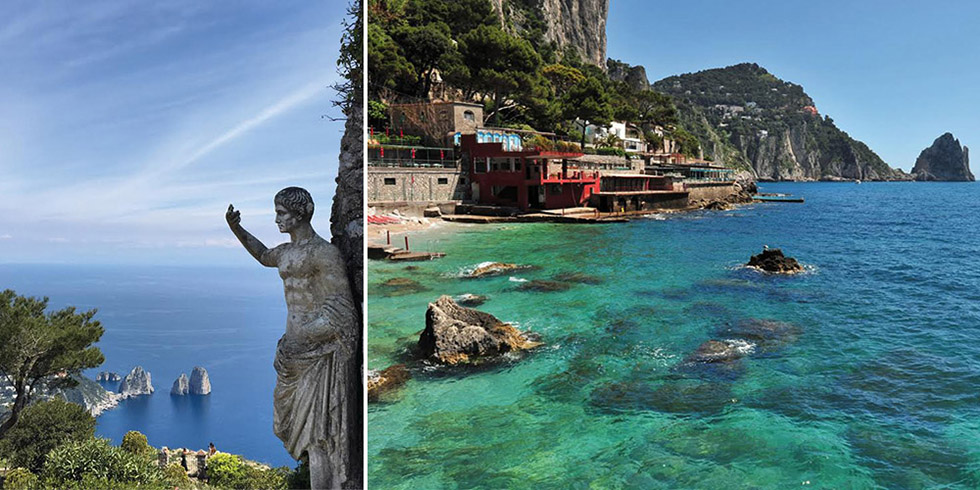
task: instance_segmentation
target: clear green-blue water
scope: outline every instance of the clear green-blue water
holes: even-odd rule
[[[412,237],[413,248],[447,252],[442,260],[415,264],[418,269],[376,261],[369,262],[369,369],[380,369],[397,362],[408,362],[414,378],[384,403],[369,406],[369,483],[379,488],[978,488],[980,477],[980,186],[970,183],[764,184],[766,192],[787,192],[807,198],[805,204],[758,204],[727,212],[696,213],[606,225],[511,224],[505,225],[447,225]],[[423,327],[426,305],[442,294],[488,294],[482,309],[540,335],[546,346],[523,356],[475,369],[432,368],[410,360],[408,351]],[[708,339],[739,339],[740,327],[757,320],[783,321],[782,336],[755,344],[754,353],[728,367],[686,365],[683,358]],[[765,245],[781,248],[811,270],[797,277],[769,277],[738,267]],[[570,270],[598,277],[601,285],[575,284],[568,292],[518,292],[516,279],[545,279]],[[536,265],[539,269],[480,280],[457,279],[458,271],[487,260]],[[395,276],[415,279],[426,291],[385,289],[380,283]]]

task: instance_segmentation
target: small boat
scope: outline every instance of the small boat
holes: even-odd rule
[[[774,202],[803,203],[805,199],[801,198],[797,198],[787,195],[753,195],[753,201]]]
[[[861,180],[857,179],[855,180],[855,184],[860,184],[862,183]]]

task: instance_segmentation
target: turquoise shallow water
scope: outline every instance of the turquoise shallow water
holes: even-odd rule
[[[975,488],[980,486],[980,244],[980,186],[973,184],[872,183],[860,184],[766,184],[763,190],[805,196],[806,204],[760,204],[728,212],[699,213],[590,226],[539,224],[447,226],[413,237],[413,248],[447,252],[445,259],[419,264],[416,270],[377,261],[369,262],[369,368],[377,369],[408,360],[414,377],[399,394],[369,408],[369,475],[371,488]],[[427,304],[442,294],[483,293],[491,298],[479,308],[541,335],[546,346],[521,357],[472,369],[433,368],[409,361],[408,348],[417,340]],[[685,364],[684,357],[707,339],[745,339],[745,326],[760,320],[783,322],[780,337],[754,343],[753,353],[729,368],[700,368]],[[768,277],[738,267],[765,245],[778,247],[807,265],[811,272],[798,277]],[[513,279],[545,279],[570,270],[598,277],[600,285],[576,284],[566,292],[519,292]],[[538,269],[482,280],[457,279],[458,272],[486,260],[532,264]],[[393,276],[417,279],[425,291],[398,291],[379,285]]]

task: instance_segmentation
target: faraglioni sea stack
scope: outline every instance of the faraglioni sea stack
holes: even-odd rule
[[[151,381],[151,375],[140,366],[136,366],[122,381],[119,386],[118,391],[124,398],[135,396],[152,394],[154,391]]]
[[[198,366],[193,368],[189,384],[189,393],[195,395],[206,395],[211,393],[211,386],[208,373],[205,368]]]
[[[920,181],[976,181],[969,168],[968,148],[960,144],[951,133],[947,132],[935,140],[932,145],[921,152],[912,170],[915,180]]]

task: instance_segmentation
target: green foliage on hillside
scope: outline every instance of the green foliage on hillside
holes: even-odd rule
[[[671,97],[644,87],[632,87],[627,83],[612,80],[600,67],[583,63],[575,49],[567,48],[559,59],[554,45],[543,41],[545,26],[540,0],[505,0],[503,7],[505,28],[501,27],[489,0],[369,0],[369,94],[372,124],[382,125],[383,103],[426,101],[432,92],[434,80],[438,78],[445,82],[442,93],[451,98],[483,103],[487,125],[506,127],[522,126],[555,133],[579,140],[583,134],[571,123],[577,119],[601,125],[617,119],[650,128],[660,126],[671,132],[680,124],[677,110]],[[684,144],[684,151],[696,156],[700,150],[696,144]]]
[[[780,80],[756,64],[745,63],[728,67],[669,77],[654,83],[655,88],[678,99],[682,124],[700,141],[706,155],[724,161],[734,167],[747,167],[765,138],[783,138],[804,135],[807,151],[817,156],[825,177],[846,166],[868,166],[882,176],[892,175],[893,171],[868,147],[840,130],[829,117],[819,117],[813,101],[799,85]],[[778,164],[791,167],[796,164],[789,161]]]
[[[35,473],[40,472],[49,453],[58,446],[68,442],[85,440],[94,437],[96,423],[94,418],[79,405],[56,398],[51,400],[38,402],[27,407],[22,413],[17,423],[11,428],[0,442],[0,452],[12,467],[23,467]]]

